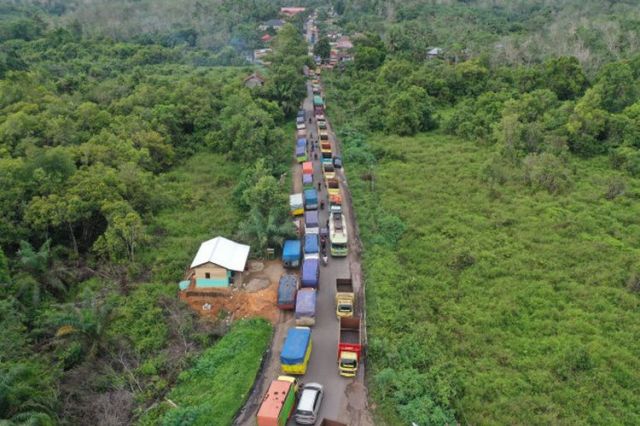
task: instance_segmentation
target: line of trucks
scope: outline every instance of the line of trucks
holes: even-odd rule
[[[348,256],[347,228],[342,209],[342,196],[334,165],[332,149],[324,116],[324,103],[320,95],[319,81],[313,80],[313,105],[320,138],[321,165],[329,203],[329,227],[321,227],[319,221],[319,196],[314,187],[313,176],[313,164],[307,156],[307,137],[298,133],[304,129],[305,119],[304,109],[300,111],[297,118],[296,157],[303,167],[303,192],[290,195],[290,212],[295,217],[302,217],[304,234],[301,239],[284,241],[282,257],[284,267],[291,269],[300,268],[300,274],[285,273],[278,282],[277,305],[281,310],[294,310],[295,326],[288,330],[280,355],[281,370],[284,375],[273,381],[263,399],[257,415],[257,426],[284,426],[293,414],[296,422],[303,424],[315,424],[323,393],[322,384],[308,383],[300,390],[297,380],[292,376],[305,375],[313,346],[311,327],[315,325],[316,317],[320,268],[320,255],[322,244],[329,237],[331,256]],[[337,364],[339,375],[346,377],[356,377],[362,352],[361,321],[356,312],[356,295],[351,277],[335,279],[335,311],[338,322]],[[320,426],[347,426],[340,422],[324,419]]]

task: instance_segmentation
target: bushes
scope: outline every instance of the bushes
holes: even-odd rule
[[[552,154],[548,153],[530,154],[523,161],[524,177],[525,183],[534,189],[545,189],[550,193],[554,194],[566,191],[571,185],[571,179],[569,173],[564,164],[561,160]]]

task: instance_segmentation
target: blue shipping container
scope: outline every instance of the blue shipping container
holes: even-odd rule
[[[305,355],[311,339],[311,329],[307,327],[297,327],[289,329],[281,352],[280,359],[281,363],[287,365],[292,365],[301,364],[304,360]]]

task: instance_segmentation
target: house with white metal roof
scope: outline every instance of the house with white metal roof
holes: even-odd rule
[[[213,288],[228,287],[232,281],[233,273],[244,271],[250,250],[250,246],[237,243],[228,239],[219,236],[202,243],[191,264],[185,285],[181,283],[181,288],[190,282],[194,283],[196,288]]]

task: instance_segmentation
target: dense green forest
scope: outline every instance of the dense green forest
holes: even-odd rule
[[[246,398],[271,335],[271,326],[262,320],[230,328],[226,317],[214,322],[200,319],[178,300],[176,283],[201,241],[222,234],[250,243],[257,253],[266,245],[278,244],[291,230],[285,205],[289,153],[284,123],[304,95],[303,67],[307,52],[298,30],[291,24],[282,29],[273,44],[272,68],[278,72],[261,71],[269,77],[266,86],[253,90],[245,88],[242,81],[253,69],[246,67],[218,67],[221,51],[186,42],[167,43],[162,34],[142,40],[135,37],[102,37],[86,29],[93,22],[68,21],[51,10],[23,5],[3,5],[0,15],[0,218],[0,323],[0,422],[8,424],[86,424],[86,419],[96,419],[97,424],[178,424],[186,419],[201,422],[222,406],[227,418],[219,424],[230,424],[235,411],[228,412],[230,399],[238,408]],[[244,347],[242,374],[232,376],[215,366],[237,347]],[[228,393],[223,399],[201,391],[205,385],[192,376],[205,367]],[[179,395],[194,391],[206,399],[196,403]],[[168,409],[167,398],[181,402],[179,413]],[[70,2],[47,2],[49,8]],[[256,34],[260,16],[253,16]]]
[[[638,342],[640,297],[638,251],[639,148],[640,58],[634,42],[639,26],[632,3],[618,2],[397,2],[339,2],[334,25],[365,32],[355,38],[355,61],[339,71],[323,74],[329,117],[341,136],[344,157],[364,248],[364,266],[367,291],[369,387],[380,423],[437,425],[444,424],[637,424],[640,420]],[[580,37],[592,36],[588,59],[561,47],[566,38],[538,39],[570,18],[581,24]],[[494,44],[529,40],[540,40],[532,57],[507,62]],[[439,58],[426,59],[425,51],[435,45],[445,49]],[[618,37],[615,51],[606,47],[607,36]],[[607,21],[601,32],[590,31]]]

